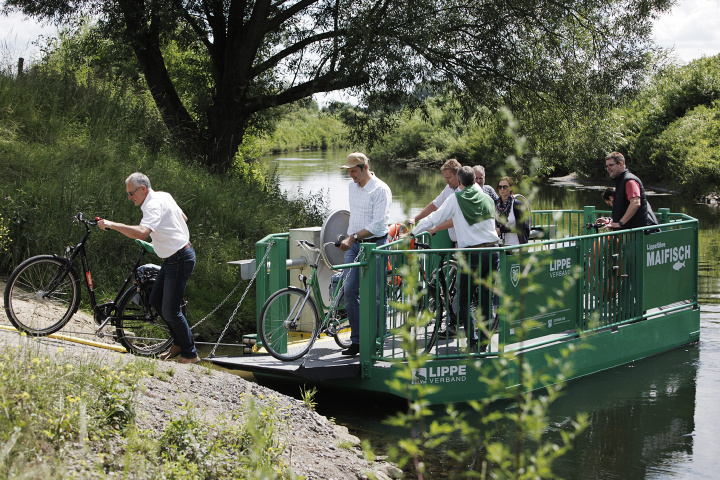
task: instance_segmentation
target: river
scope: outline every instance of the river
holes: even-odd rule
[[[551,424],[546,439],[558,441],[558,430],[579,412],[588,412],[590,425],[576,441],[574,449],[555,463],[553,472],[566,479],[716,479],[720,474],[720,322],[720,208],[696,203],[684,196],[653,192],[648,198],[655,209],[666,207],[672,211],[686,213],[700,220],[700,264],[699,297],[701,305],[701,329],[699,345],[676,350],[567,383],[562,399],[552,405],[549,414]],[[330,210],[347,208],[347,172],[339,168],[348,152],[305,152],[263,158],[266,168],[276,171],[282,187],[291,195],[302,194],[326,195]],[[382,399],[338,397],[336,392],[321,392],[316,410],[340,423],[362,438],[368,438],[381,452],[405,433],[395,431],[383,423],[384,419],[403,405]],[[418,212],[445,187],[439,171],[401,168],[371,162],[371,169],[390,186],[393,193],[391,221],[400,221]],[[548,182],[541,187],[532,209],[577,209],[587,205],[605,208],[600,194],[607,185],[583,186],[577,184]],[[425,478],[454,478],[459,471],[467,470],[469,466],[453,464],[444,450],[465,448],[459,440],[452,440],[426,459],[430,474]],[[494,179],[488,174],[488,184],[495,186]]]

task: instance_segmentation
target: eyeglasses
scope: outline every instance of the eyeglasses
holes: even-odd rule
[[[508,185],[498,185],[498,189],[502,190],[504,189],[508,189],[511,187]]]
[[[614,163],[610,164],[606,164],[606,169],[608,170],[612,168],[616,165],[619,165],[619,163]]]
[[[133,197],[136,192],[141,188],[142,188],[142,185],[141,185],[131,192],[127,192],[127,194],[129,197]]]

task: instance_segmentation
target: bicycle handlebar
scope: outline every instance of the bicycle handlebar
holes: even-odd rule
[[[594,229],[596,233],[598,233],[600,228],[609,228],[609,223],[593,223],[591,222],[586,224],[585,223],[584,228],[587,230]]]
[[[96,216],[94,220],[90,220],[83,218],[83,214],[82,212],[78,212],[73,218],[74,220],[82,223],[86,225],[87,226],[97,226],[97,224],[101,217],[97,217]]]
[[[416,247],[420,247],[422,249],[431,249],[431,247],[430,245],[426,243],[420,242],[416,239],[415,240],[415,245]]]

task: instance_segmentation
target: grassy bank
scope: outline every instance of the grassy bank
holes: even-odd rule
[[[36,339],[23,337],[17,346],[8,346],[0,357],[0,478],[88,478],[111,477],[145,479],[191,479],[294,478],[281,455],[284,449],[280,439],[282,424],[279,420],[279,412],[271,402],[258,403],[251,397],[239,400],[237,410],[230,415],[211,420],[194,404],[174,413],[170,421],[151,429],[139,416],[146,417],[148,408],[144,385],[156,383],[163,385],[178,373],[173,366],[152,360],[113,354],[109,356],[51,347]],[[204,377],[213,373],[195,366],[192,376]]]
[[[0,196],[0,274],[6,275],[26,257],[43,253],[62,253],[67,244],[77,242],[82,231],[71,228],[71,216],[80,211],[91,217],[98,216],[130,224],[138,224],[142,214],[126,197],[123,180],[133,171],[142,171],[150,177],[154,189],[170,192],[188,216],[192,242],[198,255],[197,268],[187,287],[191,318],[197,321],[211,311],[240,280],[238,269],[226,262],[254,256],[254,243],[269,233],[282,232],[294,227],[320,225],[325,210],[321,199],[308,198],[290,201],[280,192],[276,182],[264,178],[249,166],[222,177],[208,174],[204,169],[178,157],[162,125],[144,93],[118,84],[63,74],[39,65],[18,79],[6,71],[0,75]],[[133,242],[118,233],[96,230],[90,239],[88,255],[99,300],[112,297],[138,254]],[[254,329],[255,311],[253,295],[249,295],[228,334],[230,340]],[[199,339],[214,340],[235,306],[236,298],[228,303],[198,331]]]

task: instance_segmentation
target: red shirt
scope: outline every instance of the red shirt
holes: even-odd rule
[[[626,199],[629,200],[636,197],[640,197],[641,194],[639,185],[637,181],[633,180],[626,181],[625,191]]]

